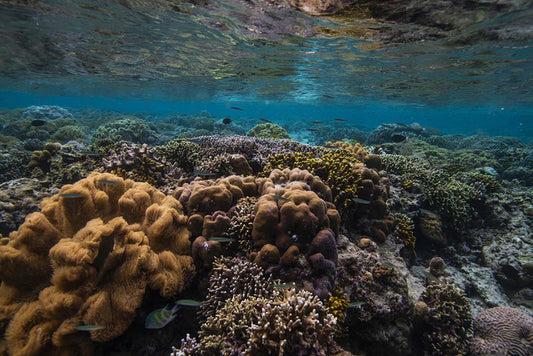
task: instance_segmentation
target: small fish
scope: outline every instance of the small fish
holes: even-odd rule
[[[349,122],[347,120],[338,118],[335,118],[334,121],[341,122]]]
[[[330,149],[336,149],[340,148],[338,146],[330,145],[325,145],[322,147]]]
[[[274,283],[274,285],[273,285],[275,289],[290,289],[295,287],[295,285],[291,283]]]
[[[202,141],[198,139],[188,139],[187,141],[191,142],[192,143],[198,144],[202,143]]]
[[[85,197],[85,195],[84,194],[76,193],[65,193],[58,195],[63,198],[70,199]]]
[[[96,156],[97,155],[101,155],[101,153],[100,152],[92,151],[81,151],[78,153],[86,155],[92,155]]]
[[[208,251],[209,253],[210,249],[209,245],[207,241],[206,241],[202,243],[202,247],[204,248],[207,253]]]
[[[314,125],[318,125],[323,124],[325,123],[322,121],[311,121],[310,124]]]
[[[396,143],[399,143],[405,141],[407,138],[407,136],[403,134],[393,134],[391,137],[392,141]]]
[[[145,321],[145,329],[160,329],[164,327],[173,320],[176,316],[176,312],[179,310],[180,306],[176,304],[172,309],[168,309],[167,307],[160,309],[155,310],[148,315]]]
[[[362,204],[363,204],[367,205],[371,203],[369,200],[367,200],[359,198],[353,198],[352,200],[355,202]]]
[[[229,118],[224,118],[222,121],[223,124],[227,125],[231,123],[233,121]]]
[[[271,123],[273,122],[264,118],[259,117],[258,119],[263,122],[267,123]]]
[[[232,238],[222,237],[212,237],[207,239],[210,241],[223,242],[232,242],[236,240]]]
[[[396,125],[402,127],[407,128],[411,128],[407,125],[399,122],[395,122]]]
[[[288,202],[291,201],[290,199],[283,197],[279,195],[272,195],[273,198],[277,200],[284,201]]]
[[[314,132],[320,132],[320,131],[319,129],[311,128],[306,128],[307,131]]]
[[[380,125],[386,128],[394,128],[395,126],[391,124],[382,124]]]
[[[391,263],[386,261],[387,262],[382,262],[382,264],[386,265],[386,266],[394,269],[398,267],[397,266]]]
[[[101,179],[97,181],[102,184],[107,184],[112,185],[117,184],[120,182],[105,179]]]
[[[243,111],[243,109],[238,107],[232,106],[229,108],[235,110],[239,111]]]
[[[358,307],[365,304],[365,302],[357,301],[353,301],[355,302],[351,302],[348,304],[348,308],[351,308]]]
[[[176,305],[181,305],[185,306],[198,307],[202,305],[203,303],[202,301],[198,301],[190,299],[182,299],[177,301],[176,300]]]
[[[32,125],[30,126],[36,126],[36,127],[45,125],[47,122],[46,120],[36,119],[34,120],[32,120],[30,124]]]
[[[92,331],[99,330],[104,328],[103,326],[95,325],[81,325],[74,328],[78,331]]]
[[[204,171],[198,171],[194,172],[195,175],[202,176],[214,176],[215,174],[215,173]]]
[[[321,95],[325,98],[329,99],[333,99],[334,97],[330,95],[326,94]]]
[[[420,212],[421,212],[431,216],[437,217],[438,215],[432,211],[431,211],[427,209],[422,208],[418,210],[420,210]]]

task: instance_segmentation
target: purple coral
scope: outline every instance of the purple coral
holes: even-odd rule
[[[470,351],[473,356],[504,355],[511,355],[522,356],[533,355],[533,317],[517,309],[505,307],[496,307],[485,310],[478,315],[474,322],[474,336],[471,341],[470,347]]]

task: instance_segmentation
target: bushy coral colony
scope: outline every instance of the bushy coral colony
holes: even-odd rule
[[[34,107],[1,115],[7,121],[2,132],[0,214],[0,355],[91,355],[95,354],[254,355],[533,355],[533,274],[531,229],[533,194],[522,187],[531,180],[514,173],[533,168],[519,163],[526,160],[526,148],[509,139],[464,138],[440,135],[415,125],[386,124],[369,135],[366,147],[363,133],[356,135],[359,142],[337,141],[315,146],[290,140],[290,128],[264,122],[251,129],[227,118],[223,123],[207,114],[150,123],[135,116],[87,114],[93,124],[75,126],[83,119],[59,107]],[[490,147],[476,160],[475,143],[484,141]],[[508,152],[518,145],[515,157]],[[353,134],[353,128],[338,132]]]

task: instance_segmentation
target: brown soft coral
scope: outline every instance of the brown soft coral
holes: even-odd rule
[[[7,345],[11,355],[75,353],[82,354],[91,347],[88,337],[75,330],[81,325],[98,325],[104,328],[90,332],[93,341],[107,341],[123,333],[131,322],[148,286],[159,291],[162,296],[169,297],[182,291],[194,274],[186,217],[179,202],[145,183],[137,183],[108,174],[93,173],[88,178],[61,188],[60,193],[42,202],[42,211],[29,216],[19,230],[12,233],[8,244],[0,247],[1,284],[0,291],[0,319],[9,323],[6,332]]]

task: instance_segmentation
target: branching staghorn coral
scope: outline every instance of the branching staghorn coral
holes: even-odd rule
[[[182,348],[174,350],[173,355],[269,355],[273,354],[284,355],[327,355],[337,347],[333,339],[336,328],[336,318],[327,309],[316,295],[305,291],[297,291],[293,289],[280,291],[273,288],[272,280],[261,272],[255,264],[235,259],[220,259],[215,262],[215,268],[211,277],[208,298],[202,307],[201,313],[204,318],[198,340],[189,338],[182,340]]]

